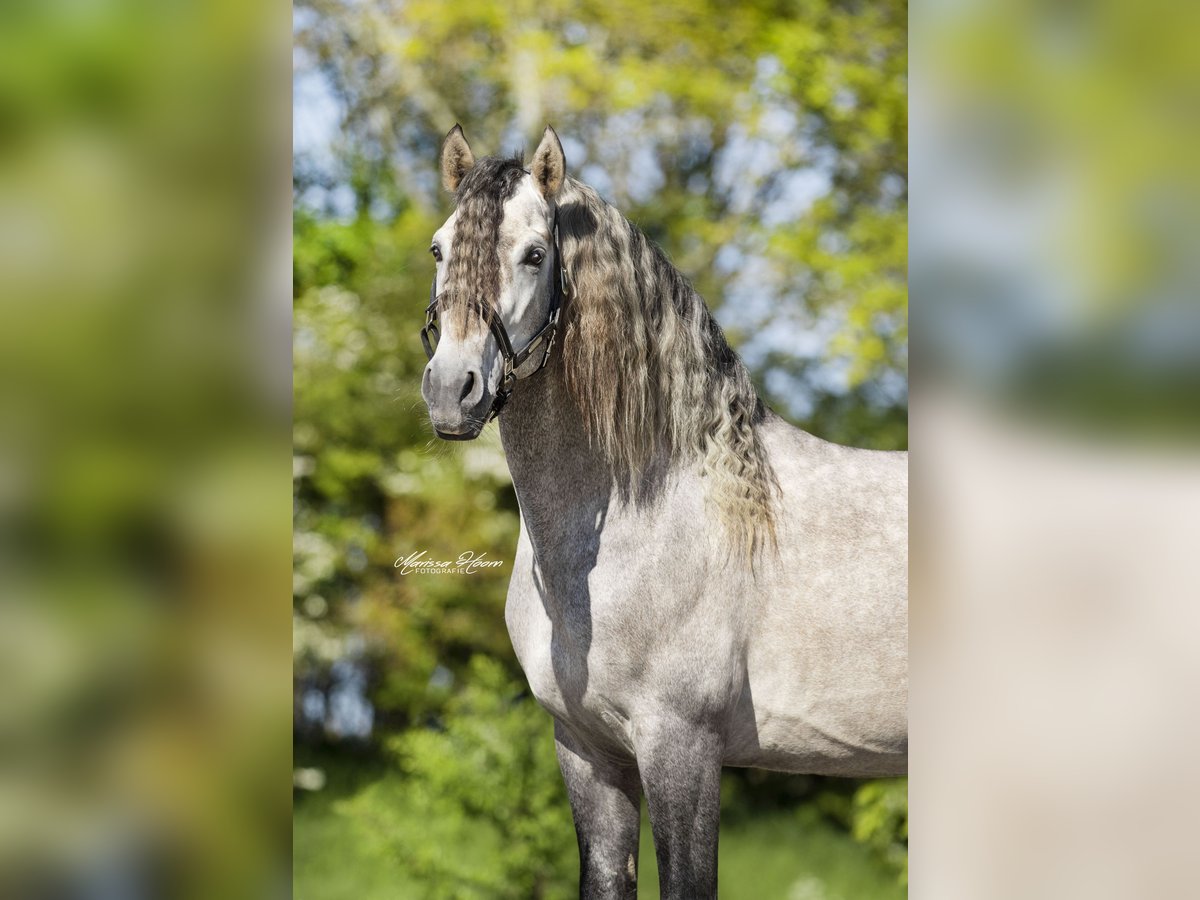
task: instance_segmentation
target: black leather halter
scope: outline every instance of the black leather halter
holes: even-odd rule
[[[568,293],[567,278],[559,243],[556,216],[553,231],[554,264],[557,269],[547,321],[520,352],[514,350],[498,310],[477,301],[474,305],[483,317],[500,350],[504,363],[503,376],[484,424],[496,418],[509,399],[517,380],[531,376],[546,366],[555,340],[562,304]],[[430,294],[430,302],[426,310],[426,324],[421,330],[421,340],[428,358],[432,360],[440,334],[438,323],[437,277],[435,272]],[[541,346],[541,359],[536,368],[521,376],[516,371],[538,352]]]

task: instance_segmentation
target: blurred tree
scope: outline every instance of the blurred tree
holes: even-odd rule
[[[440,730],[411,729],[390,741],[390,748],[409,777],[399,797],[393,784],[381,781],[352,800],[354,815],[365,839],[396,860],[406,876],[418,882],[420,896],[435,900],[565,898],[576,895],[575,836],[570,810],[557,766],[552,721],[524,691],[524,683],[509,676],[497,661],[478,656],[470,663],[466,687],[447,705]]]
[[[294,542],[297,631],[297,677],[301,691],[318,687],[332,662],[350,652],[343,638],[350,629],[369,638],[361,662],[372,670],[370,699],[379,715],[401,725],[436,708],[446,690],[429,684],[440,665],[449,674],[462,667],[473,653],[484,651],[506,659],[512,658],[501,614],[508,571],[484,571],[460,578],[396,574],[394,560],[424,549],[432,558],[455,558],[466,548],[502,560],[511,555],[517,532],[516,500],[495,438],[453,454],[435,441],[416,393],[424,358],[416,338],[424,305],[398,302],[397,295],[407,294],[407,271],[416,267],[413,256],[423,257],[431,221],[412,206],[384,225],[363,216],[350,223],[323,221],[299,212],[295,222],[294,409]]]
[[[296,37],[304,63],[324,78],[340,112],[336,182],[350,186],[355,211],[385,215],[410,202],[432,215],[442,208],[433,162],[442,137],[455,121],[462,122],[477,151],[499,153],[517,147],[551,120],[564,139],[571,171],[595,186],[668,250],[713,306],[782,413],[824,424],[816,409],[823,397],[860,390],[859,403],[875,413],[844,439],[871,446],[904,446],[907,351],[907,211],[906,2],[748,2],[731,7],[708,0],[684,0],[657,6],[620,0],[603,3],[511,3],[494,0],[450,6],[424,2],[358,4],[335,0],[306,0],[298,7]],[[319,182],[309,166],[303,190]]]
[[[902,883],[908,885],[908,818],[907,779],[885,779],[866,783],[859,788],[854,796],[852,810],[852,832],[855,838],[871,847],[887,864],[896,870]]]

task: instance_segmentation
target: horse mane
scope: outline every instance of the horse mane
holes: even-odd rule
[[[758,429],[768,414],[746,369],[695,289],[654,243],[588,186],[568,177],[558,198],[559,238],[572,292],[564,314],[563,356],[567,388],[582,413],[589,436],[615,474],[630,485],[664,452],[668,465],[698,462],[706,482],[707,496],[729,536],[733,553],[751,563],[762,548],[775,546],[775,502],[779,487]]]
[[[494,305],[500,289],[500,266],[497,252],[504,205],[515,193],[522,179],[528,174],[520,155],[509,157],[487,157],[479,160],[465,175],[456,192],[458,219],[455,247],[446,281],[446,288],[439,297],[442,312],[448,324],[452,317],[461,330],[483,326],[484,319],[471,306],[472,302]]]

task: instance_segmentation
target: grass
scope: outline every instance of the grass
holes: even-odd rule
[[[298,793],[295,798],[293,817],[293,897],[297,900],[392,900],[417,896],[416,886],[403,880],[402,869],[364,844],[337,808],[344,801],[374,782],[389,777],[388,769],[378,761],[365,757],[360,760],[339,760],[324,758],[314,762],[327,776],[323,790]]]
[[[852,840],[846,833],[818,815],[810,805],[796,810],[777,810],[723,817],[719,854],[719,884],[721,900],[903,900],[906,891],[866,848]],[[404,790],[397,772],[374,758],[322,757],[305,765],[318,765],[327,775],[323,790],[298,793],[294,808],[293,879],[295,900],[423,900],[428,894],[420,883],[405,878],[404,861],[379,849],[380,845],[361,840],[361,833],[350,818],[351,800],[368,787],[380,783],[400,798]],[[639,898],[650,900],[660,897],[650,824],[643,815]]]

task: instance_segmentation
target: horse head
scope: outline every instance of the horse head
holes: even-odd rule
[[[430,250],[436,267],[423,337],[429,360],[423,375],[422,392],[435,432],[444,439],[473,440],[499,411],[513,391],[516,381],[543,368],[552,348],[565,286],[556,228],[556,199],[566,179],[564,151],[554,130],[547,127],[528,170],[520,158],[489,157],[476,160],[458,124],[443,141],[440,164],[443,186],[456,195],[455,210],[434,234]]]

